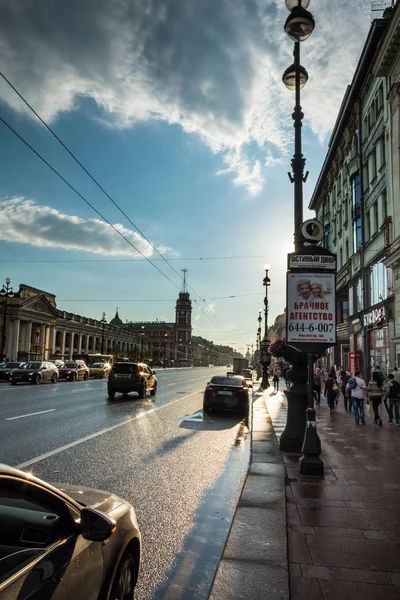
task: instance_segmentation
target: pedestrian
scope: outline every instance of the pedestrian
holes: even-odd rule
[[[383,383],[385,379],[385,375],[382,370],[380,366],[378,365],[379,366],[375,367],[375,371],[378,372],[379,376],[380,376],[382,381]]]
[[[350,411],[351,413],[351,404],[347,394],[346,393],[346,388],[347,384],[351,377],[351,374],[347,372],[343,370],[342,369],[340,377],[341,383],[340,388],[343,395],[344,401],[344,407],[346,412]]]
[[[393,424],[393,407],[394,409],[396,425],[400,425],[399,405],[400,403],[400,383],[394,379],[394,375],[389,373],[388,379],[388,383],[386,391],[384,398],[384,404],[389,416],[388,424]]]
[[[351,407],[353,408],[355,420],[356,425],[359,425],[360,420],[363,425],[365,425],[364,404],[365,391],[367,387],[366,383],[360,376],[360,370],[356,369],[354,372],[354,376],[350,378],[346,386],[346,393],[350,395]]]
[[[279,390],[279,386],[280,372],[280,368],[277,366],[275,366],[273,370],[273,374],[274,392],[280,391]]]
[[[325,383],[324,393],[330,410],[330,416],[334,416],[336,401],[337,397],[339,393],[339,388],[336,381],[332,375],[332,372],[330,372],[327,380]]]
[[[335,381],[336,379],[336,372],[334,366],[332,366],[328,373],[328,378],[330,377],[334,379]]]
[[[397,366],[394,367],[394,373],[393,371],[394,378],[395,380],[400,382],[400,372],[398,370]]]
[[[322,372],[320,368],[316,368],[314,372],[313,381],[313,393],[314,399],[316,406],[320,406],[322,384],[323,384]]]
[[[371,401],[374,414],[374,423],[382,427],[382,420],[379,414],[379,406],[386,391],[386,387],[382,381],[380,376],[378,372],[374,371],[371,379],[368,384],[367,390],[368,394],[368,399]]]
[[[288,377],[288,372],[290,368],[290,366],[288,363],[284,363],[283,367],[282,368],[282,373],[285,381],[285,385],[287,389],[289,389],[290,383]]]

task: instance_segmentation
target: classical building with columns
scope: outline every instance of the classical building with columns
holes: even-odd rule
[[[188,292],[180,292],[176,305],[176,316],[175,323],[132,321],[123,323],[118,314],[118,308],[114,318],[109,323],[79,315],[58,309],[56,305],[56,295],[24,284],[20,284],[18,292],[7,298],[0,295],[0,334],[4,340],[4,353],[8,360],[34,360],[67,359],[78,353],[109,353],[117,357],[167,360],[185,364],[190,363],[191,349],[191,303]],[[6,323],[3,322],[6,311]]]

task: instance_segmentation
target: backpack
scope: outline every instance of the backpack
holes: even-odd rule
[[[354,389],[358,386],[357,381],[355,377],[353,377],[349,379],[348,384],[349,389]]]

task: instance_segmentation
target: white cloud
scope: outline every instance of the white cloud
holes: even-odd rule
[[[250,194],[257,194],[263,186],[266,167],[276,164],[292,142],[293,134],[291,119],[294,98],[281,83],[282,72],[291,63],[293,46],[282,30],[287,14],[283,0],[124,0],[70,0],[66,2],[43,0],[38,4],[19,0],[0,0],[0,68],[46,120],[54,120],[60,112],[78,109],[80,97],[91,97],[102,110],[102,119],[115,127],[130,127],[139,121],[158,120],[181,125],[186,132],[196,134],[216,153],[220,153],[227,168],[219,172],[232,173],[234,184],[246,187]],[[316,31],[302,46],[303,63],[309,72],[310,80],[303,93],[302,100],[307,124],[322,142],[333,126],[346,86],[351,80],[369,26],[370,0],[332,0],[310,6],[316,19]],[[18,111],[26,109],[4,82],[0,89],[1,97]],[[267,158],[260,161],[260,151]]]
[[[15,198],[0,199],[0,240],[44,248],[60,248],[66,250],[75,250],[110,256],[127,256],[140,258],[141,254],[137,251],[111,227],[105,222],[98,219],[84,219],[77,216],[65,214],[48,206],[39,205],[32,200],[21,197]],[[113,223],[114,227],[142,253],[147,259],[155,253],[153,247],[135,231],[129,229],[118,223]],[[166,247],[161,247],[157,249],[163,254],[177,254],[172,250]]]

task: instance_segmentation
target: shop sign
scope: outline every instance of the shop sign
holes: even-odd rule
[[[288,269],[291,270],[313,268],[311,269],[336,271],[336,255],[301,254],[288,254]]]
[[[330,346],[336,344],[335,277],[335,273],[308,272],[304,273],[287,272],[287,342],[292,345],[301,343]]]
[[[365,327],[379,323],[383,321],[386,317],[385,307],[384,306],[378,309],[375,309],[364,315],[363,321],[364,323],[364,327]]]

